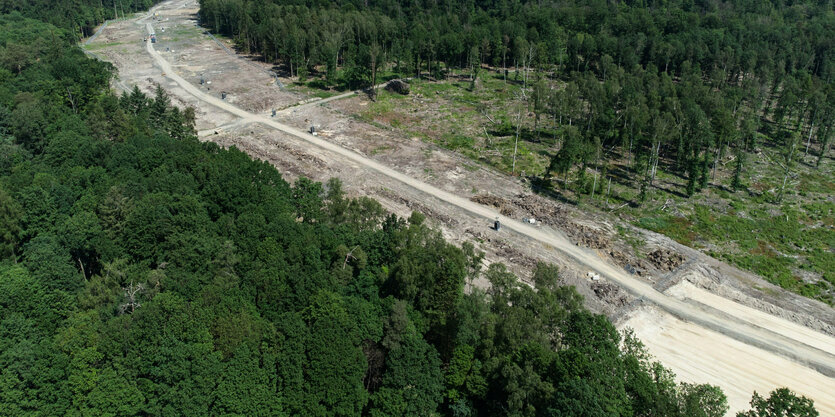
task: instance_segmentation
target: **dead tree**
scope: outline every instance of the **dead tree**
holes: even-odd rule
[[[141,307],[141,304],[138,300],[138,295],[144,291],[146,287],[142,283],[134,285],[132,280],[128,287],[123,287],[124,294],[127,300],[127,301],[119,306],[120,312],[121,314],[130,313],[132,314],[136,308]]]
[[[523,112],[526,108],[527,102],[527,97],[526,93],[525,88],[522,88],[518,96],[518,102],[519,110],[517,118],[517,125],[515,142],[514,147],[513,159],[512,166],[512,170],[511,175],[515,174],[515,169],[517,152],[518,148],[518,143],[521,132],[521,127]]]
[[[357,259],[353,254],[354,250],[355,250],[360,247],[357,245],[349,251],[348,251],[346,255],[343,263],[342,268],[344,270],[350,258],[355,260]]]

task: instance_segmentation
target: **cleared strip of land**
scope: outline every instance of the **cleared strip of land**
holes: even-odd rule
[[[816,332],[790,321],[741,304],[717,295],[696,286],[685,280],[668,290],[666,294],[682,300],[691,300],[723,312],[757,326],[782,335],[831,354],[835,355],[835,338],[822,333]]]
[[[787,387],[814,400],[820,416],[835,416],[835,380],[794,362],[696,325],[679,320],[671,315],[653,308],[642,308],[632,313],[620,326],[632,328],[654,357],[675,372],[679,380],[694,383],[708,383],[720,386],[728,397],[730,407],[729,416],[740,410],[748,409],[753,390],[765,396],[772,390],[779,387]]]

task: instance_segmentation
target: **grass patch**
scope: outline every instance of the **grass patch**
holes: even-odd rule
[[[443,135],[440,143],[445,147],[452,150],[472,149],[475,142],[472,138],[463,135],[457,134],[450,134],[448,133]]]
[[[124,42],[114,42],[110,43],[94,43],[81,46],[86,50],[91,51],[95,51],[117,46],[125,44]]]
[[[649,217],[645,217],[638,220],[634,225],[663,234],[682,244],[693,247],[693,243],[696,238],[696,234],[692,229],[692,222],[685,218],[672,216],[668,216]]]
[[[384,152],[393,149],[392,146],[388,145],[383,145],[373,149],[370,151],[370,155],[376,155],[382,152]]]
[[[316,85],[314,80],[306,83],[294,82],[285,86],[289,90],[295,93],[308,97],[316,97],[323,99],[331,97],[340,94],[340,91],[328,89],[322,89],[311,87],[310,84]]]
[[[616,225],[617,234],[628,244],[632,247],[636,255],[640,257],[643,256],[644,251],[643,250],[646,244],[646,241],[636,236],[629,232],[627,228],[620,225]]]

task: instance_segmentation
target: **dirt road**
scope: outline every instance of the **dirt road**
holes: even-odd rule
[[[515,232],[555,248],[581,264],[620,286],[636,296],[659,307],[681,319],[729,336],[744,343],[777,353],[809,366],[830,377],[835,376],[835,354],[813,347],[787,336],[732,317],[715,315],[712,311],[689,304],[661,293],[645,282],[639,281],[618,268],[611,266],[591,251],[576,246],[560,235],[543,229],[536,228],[500,214],[494,210],[405,175],[374,160],[305,132],[263,116],[245,111],[223,100],[205,93],[178,75],[167,60],[154,48],[154,44],[147,42],[146,49],[164,74],[195,98],[241,118],[244,123],[256,122],[300,139],[325,150],[341,156],[422,192],[431,197],[452,205],[485,219],[485,223],[497,218],[502,222],[504,233]],[[148,34],[155,33],[151,23],[145,23]],[[139,21],[146,20],[149,15]],[[314,102],[310,105],[322,103]]]

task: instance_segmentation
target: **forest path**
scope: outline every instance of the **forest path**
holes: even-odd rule
[[[279,113],[283,112],[296,111],[304,109],[310,107],[327,103],[333,101],[347,98],[352,97],[358,93],[358,91],[349,91],[341,94],[329,97],[323,99],[310,101],[305,103],[292,106],[283,109],[278,112]]]
[[[239,117],[246,123],[255,122],[301,139],[320,148],[346,158],[355,163],[366,167],[428,195],[477,216],[483,217],[486,224],[496,218],[501,221],[504,231],[512,231],[555,248],[589,269],[595,271],[605,278],[618,284],[632,294],[654,304],[681,319],[718,332],[747,344],[780,354],[811,367],[830,377],[835,377],[835,345],[827,351],[815,348],[795,339],[738,319],[716,315],[710,311],[663,294],[648,284],[631,277],[624,271],[607,263],[592,251],[578,247],[557,233],[549,233],[503,215],[492,209],[403,174],[374,160],[298,129],[257,114],[253,114],[214,96],[209,95],[177,74],[167,60],[156,50],[151,42],[147,42],[145,48],[165,75],[197,99]],[[290,108],[298,110],[310,105],[323,104],[321,100]],[[145,23],[148,34],[155,33],[151,23]],[[341,96],[334,96],[329,99],[334,100]],[[344,96],[356,94],[351,91]]]

